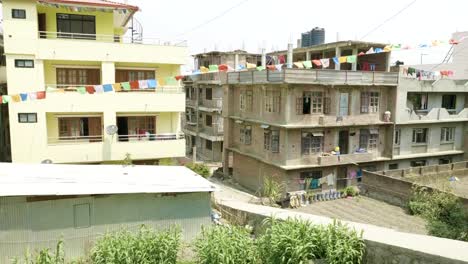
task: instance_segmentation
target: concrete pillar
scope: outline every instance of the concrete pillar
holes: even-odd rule
[[[265,48],[262,48],[261,61],[261,65],[264,67],[266,67],[266,53]]]
[[[196,156],[197,158],[197,151],[196,142],[194,147],[193,145],[192,158],[192,163],[196,163],[197,159]]]
[[[308,51],[306,53],[306,61],[310,61],[311,59],[311,53],[312,52]]]
[[[340,47],[336,47],[335,50],[335,57],[338,57],[338,59],[341,55],[341,49]],[[340,64],[335,64],[335,70],[340,70]]]
[[[390,71],[391,57],[391,52],[387,52],[385,53],[386,55],[386,71],[388,72]]]
[[[234,69],[237,70],[237,66],[239,65],[239,54],[236,53],[234,59]]]
[[[293,66],[293,44],[291,43],[288,44],[287,59],[287,68],[292,68]]]
[[[101,83],[104,84],[111,84],[115,83],[115,66],[114,62],[110,62],[104,61],[101,64],[101,76],[102,74]]]
[[[352,69],[350,70],[355,71],[357,70],[357,58],[355,63],[352,63]],[[358,53],[358,49],[356,48],[355,48],[352,50],[352,55],[356,55],[356,57]]]
[[[222,153],[223,157],[223,175],[226,177],[230,176],[229,175],[229,151],[225,148],[224,148]]]

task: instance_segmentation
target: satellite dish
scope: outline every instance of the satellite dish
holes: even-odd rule
[[[46,160],[41,161],[41,164],[52,164],[53,163],[52,160],[48,159],[44,159]]]
[[[106,133],[109,135],[114,135],[116,132],[117,134],[118,128],[116,125],[110,125],[106,127]]]

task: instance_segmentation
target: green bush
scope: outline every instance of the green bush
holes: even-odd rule
[[[204,177],[204,178],[208,178],[210,176],[210,172],[209,168],[205,165],[201,163],[189,163],[185,165],[185,166],[193,171],[198,174]]]
[[[214,226],[209,228],[203,228],[201,234],[197,238],[194,243],[198,261],[199,264],[250,264],[257,263],[256,249],[254,242],[249,233],[245,228],[240,227],[218,226]]]
[[[117,263],[126,264],[138,263],[143,264],[155,263],[168,264],[175,264],[177,260],[177,255],[180,245],[180,232],[178,228],[171,228],[167,230],[158,232],[143,226],[137,233],[133,233],[126,230],[106,234],[96,242],[95,246],[91,249],[91,257],[92,263],[97,264]]]
[[[359,235],[355,229],[350,229],[345,225],[338,221],[334,221],[334,223],[327,226],[324,233],[324,241],[322,242],[325,246],[327,264],[355,263],[362,263],[365,247],[364,241],[362,238],[362,231]]]
[[[412,194],[408,203],[408,208],[410,213],[421,216],[427,220],[427,227],[429,234],[440,237],[468,241],[468,215],[461,202],[457,196],[449,192],[441,191],[433,189],[430,190],[424,187],[414,186]]]
[[[347,196],[354,197],[359,195],[359,191],[355,188],[357,187],[352,186],[348,186],[346,187],[341,191]]]

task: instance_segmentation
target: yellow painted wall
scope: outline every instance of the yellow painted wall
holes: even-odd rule
[[[37,13],[46,13],[46,31],[53,32],[57,32],[57,21],[56,17],[58,13],[70,14],[85,15],[90,15],[96,17],[96,34],[109,35],[113,35],[117,32],[114,30],[113,19],[113,13],[101,12],[74,12],[67,10],[63,8],[54,8],[38,5],[37,8]]]

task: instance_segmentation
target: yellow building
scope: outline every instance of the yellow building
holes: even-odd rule
[[[181,131],[181,113],[185,112],[185,98],[179,82],[171,78],[179,73],[180,65],[185,64],[188,54],[185,42],[169,42],[157,39],[145,39],[133,18],[139,7],[102,0],[3,0],[3,19],[8,95],[55,89],[53,93],[48,91],[44,100],[30,100],[8,103],[12,162],[38,163],[47,160],[57,163],[99,163],[105,161],[123,160],[128,152],[134,160],[156,160],[169,157],[181,157],[185,155],[185,141]],[[109,84],[146,79],[157,79],[156,89],[141,89],[89,94],[76,92],[79,86]]]

